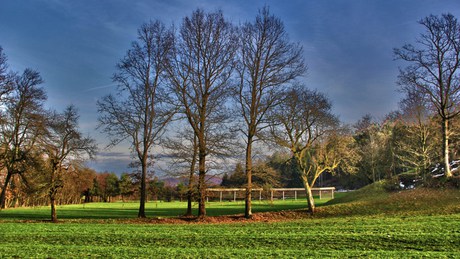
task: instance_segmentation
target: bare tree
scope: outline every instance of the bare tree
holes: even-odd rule
[[[8,71],[7,56],[3,53],[3,49],[0,45],[0,101],[3,102],[6,95],[12,91],[13,86],[13,82],[12,78],[14,77],[13,73],[9,72]]]
[[[280,146],[289,149],[300,170],[302,180],[308,195],[308,205],[310,212],[314,213],[315,208],[313,196],[311,190],[316,180],[320,174],[326,171],[332,171],[339,166],[343,158],[343,153],[339,150],[344,150],[342,142],[338,142],[338,136],[335,131],[339,124],[338,118],[331,113],[331,103],[323,94],[303,88],[297,87],[286,93],[285,101],[272,110],[270,117],[272,121],[270,128],[271,137],[274,142]]]
[[[240,111],[244,120],[245,128],[243,131],[245,138],[246,147],[245,160],[245,170],[247,180],[245,202],[245,215],[248,219],[252,215],[251,202],[252,176],[252,146],[259,131],[267,125],[265,118],[268,111],[279,103],[283,92],[287,83],[302,75],[306,70],[303,58],[303,52],[300,44],[290,43],[282,21],[278,18],[270,14],[268,7],[264,7],[256,17],[254,23],[245,23],[241,29],[241,35],[239,56],[240,60],[238,68],[240,79],[240,83],[235,96],[238,102]]]
[[[385,148],[388,136],[384,132],[384,123],[375,121],[370,114],[366,114],[354,125],[355,131],[354,136],[357,146],[357,151],[360,157],[359,165],[360,173],[367,178],[367,182],[371,183],[382,180],[383,175],[383,168],[382,164],[386,162],[384,158],[385,156]]]
[[[151,150],[163,133],[166,126],[173,116],[174,110],[166,102],[167,96],[163,84],[166,60],[173,44],[173,35],[171,30],[166,29],[160,21],[145,23],[138,30],[138,40],[132,43],[132,47],[117,65],[118,71],[112,79],[119,84],[117,95],[109,95],[98,101],[99,121],[99,126],[111,139],[110,146],[114,146],[126,140],[130,143],[132,151],[140,164],[141,170],[140,189],[141,193],[138,217],[145,218],[146,185],[147,170],[152,161]]]
[[[173,165],[180,170],[184,167],[186,167],[187,174],[188,178],[187,193],[187,208],[185,216],[192,216],[192,206],[195,189],[195,177],[197,169],[198,143],[197,139],[196,134],[188,128],[187,128],[178,132],[175,137],[169,137],[164,141],[163,146],[172,151],[168,154],[173,158]]]
[[[71,105],[67,107],[63,113],[59,113],[53,112],[49,120],[47,133],[42,144],[44,152],[47,156],[47,160],[49,197],[51,206],[51,220],[57,223],[56,204],[56,196],[58,192],[63,186],[63,172],[71,170],[71,165],[74,161],[78,161],[87,158],[93,158],[96,152],[97,148],[95,140],[89,137],[84,137],[78,128],[78,113],[75,107]]]
[[[230,23],[225,20],[221,11],[208,13],[198,9],[192,13],[191,17],[187,17],[183,19],[175,46],[175,53],[170,59],[168,72],[170,76],[171,86],[182,108],[181,112],[185,115],[186,119],[193,131],[198,144],[198,162],[199,216],[205,217],[207,158],[210,152],[209,141],[216,138],[216,134],[226,132],[220,127],[229,119],[225,103],[229,93],[230,78],[234,69],[234,58],[237,47],[237,37],[235,29]]]
[[[419,91],[411,91],[406,92],[406,96],[400,103],[400,108],[402,115],[403,129],[402,129],[404,137],[398,139],[396,143],[400,154],[396,156],[408,167],[415,170],[425,176],[426,171],[434,158],[435,142],[436,139],[433,124],[433,116],[432,112],[429,108],[430,106],[425,97],[421,96]]]
[[[449,146],[450,124],[451,120],[458,116],[460,112],[459,98],[460,94],[460,25],[456,18],[451,14],[444,14],[440,16],[431,15],[418,22],[426,29],[417,40],[418,47],[408,44],[399,49],[394,50],[396,58],[409,62],[411,64],[405,68],[400,70],[399,81],[403,91],[416,91],[421,92],[421,96],[425,96],[435,108],[440,119],[442,128],[442,151],[446,178],[452,176],[449,164]]]
[[[47,98],[45,90],[38,86],[44,82],[39,73],[30,69],[26,69],[21,76],[15,76],[13,88],[5,103],[5,109],[2,113],[2,117],[5,121],[0,125],[1,129],[1,147],[0,152],[1,160],[7,172],[0,197],[0,207],[5,209],[5,197],[8,186],[13,175],[20,175],[24,173],[29,164],[33,162],[35,157],[35,145],[40,136],[45,132],[44,115],[45,113],[43,107],[44,103]]]

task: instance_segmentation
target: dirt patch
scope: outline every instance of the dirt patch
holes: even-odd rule
[[[120,223],[157,224],[220,224],[243,223],[268,222],[275,222],[300,219],[311,218],[311,215],[305,210],[291,210],[289,211],[270,212],[254,213],[250,219],[244,217],[244,214],[230,215],[218,216],[194,217],[187,216],[167,218],[155,218],[137,219],[133,219],[121,220]]]

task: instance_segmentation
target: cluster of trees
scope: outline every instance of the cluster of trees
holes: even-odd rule
[[[414,100],[403,99],[400,104],[400,109],[390,113],[381,120],[376,119],[368,114],[352,125],[348,125],[341,129],[345,139],[334,139],[334,141],[342,141],[342,143],[334,143],[342,146],[348,143],[340,165],[334,170],[326,170],[320,176],[322,181],[321,186],[334,186],[340,189],[356,189],[375,182],[386,179],[392,179],[399,176],[410,176],[423,180],[428,180],[432,175],[431,171],[442,161],[441,143],[442,139],[441,128],[435,114],[431,113],[427,106],[406,105]],[[254,185],[259,188],[263,186],[293,188],[303,187],[300,170],[293,159],[292,152],[278,148],[275,153],[265,158],[257,160],[254,165],[253,180]],[[224,173],[221,186],[228,187],[244,187],[246,183],[243,163],[237,163],[235,168]],[[460,140],[458,134],[451,134],[450,153],[456,159],[460,150]],[[460,127],[458,120],[453,120],[451,127],[453,132],[457,131]],[[423,117],[415,116],[414,112]]]
[[[19,73],[9,70],[6,56],[0,46],[0,165],[2,179],[1,183],[0,206],[3,210],[10,203],[17,203],[19,199],[27,199],[27,197],[20,197],[16,191],[19,185],[25,186],[30,194],[39,193],[46,193],[51,205],[52,221],[57,220],[55,206],[57,196],[64,183],[64,175],[68,172],[75,171],[83,159],[92,158],[96,151],[95,141],[91,138],[83,135],[78,129],[78,113],[75,107],[70,104],[62,113],[54,110],[45,110],[44,105],[47,98],[46,92],[41,86],[43,80],[39,73],[31,69],[25,69],[23,73]],[[7,199],[7,194],[13,194],[13,198]]]
[[[141,194],[139,188],[138,188],[140,180],[138,173],[124,173],[119,177],[114,173],[110,173],[106,172],[102,173],[93,172],[91,184],[80,194],[84,196],[85,202],[112,202],[120,200],[124,202],[129,201],[135,201],[139,200]],[[185,197],[187,190],[186,185],[181,182],[174,184],[163,181],[149,174],[146,180],[147,195],[146,200],[155,201],[164,201],[181,200]]]
[[[359,182],[371,182],[412,169],[424,173],[431,162],[440,160],[439,151],[431,143],[438,143],[431,131],[442,133],[442,153],[446,177],[452,176],[449,166],[449,156],[452,152],[452,123],[458,114],[459,80],[459,24],[452,15],[430,16],[420,22],[427,30],[418,41],[420,49],[410,45],[395,50],[395,57],[409,62],[409,66],[401,70],[399,84],[408,97],[402,102],[401,111],[382,123],[372,121],[368,115],[353,127],[344,126],[332,112],[330,100],[322,93],[308,89],[300,82],[306,70],[301,44],[290,42],[281,20],[269,13],[269,9],[265,6],[252,21],[236,26],[225,19],[221,11],[208,13],[198,9],[183,19],[178,29],[166,27],[159,21],[144,24],[138,31],[138,38],[118,65],[118,71],[114,76],[114,81],[119,83],[118,94],[106,96],[98,102],[101,129],[111,137],[113,146],[127,139],[141,169],[139,217],[145,217],[146,178],[149,166],[154,163],[154,148],[162,145],[168,149],[169,157],[175,158],[174,165],[182,166],[189,176],[188,211],[190,215],[193,190],[198,189],[199,216],[205,216],[206,175],[227,157],[238,158],[239,152],[244,154],[244,167],[240,164],[236,171],[244,171],[246,191],[245,216],[251,217],[251,192],[253,179],[262,172],[269,178],[269,169],[260,170],[262,164],[252,164],[254,143],[263,143],[285,150],[289,155],[288,161],[294,167],[309,195],[308,204],[311,212],[315,210],[311,188],[323,173],[354,173],[362,178]],[[180,129],[175,134],[163,134],[171,122]],[[439,121],[442,130],[437,130],[434,121]],[[199,178],[195,184],[195,173]]]
[[[333,114],[331,101],[321,92],[306,88],[301,82],[306,71],[302,48],[299,43],[291,42],[280,19],[271,14],[267,6],[258,13],[253,21],[235,25],[226,20],[221,11],[209,13],[199,9],[183,19],[178,28],[167,28],[161,21],[150,21],[139,28],[136,40],[118,64],[113,79],[118,85],[117,91],[98,100],[99,129],[109,137],[111,147],[127,141],[134,158],[132,166],[139,169],[133,182],[139,185],[138,193],[140,202],[138,217],[145,217],[145,202],[162,184],[148,179],[152,166],[161,157],[167,157],[171,166],[166,170],[184,172],[188,179],[179,189],[188,199],[187,214],[191,215],[193,197],[198,196],[198,216],[206,216],[206,182],[211,171],[221,171],[226,159],[241,160],[234,173],[223,178],[225,184],[246,186],[245,215],[251,218],[251,191],[253,184],[294,186],[300,183],[307,190],[309,211],[314,212],[315,207],[311,189],[324,173],[336,174],[342,185],[356,187],[409,171],[425,176],[428,168],[442,160],[446,177],[454,176],[449,166],[450,158],[456,155],[458,137],[454,134],[459,113],[460,79],[458,70],[460,61],[460,25],[452,15],[430,16],[420,21],[426,30],[417,41],[418,46],[406,45],[394,51],[396,57],[410,64],[401,70],[399,83],[405,95],[399,111],[391,113],[381,122],[373,120],[371,116],[365,116],[353,126],[346,126]],[[17,177],[26,185],[30,179],[43,182],[47,189],[55,219],[54,204],[66,172],[78,170],[78,163],[84,156],[93,157],[96,148],[91,138],[82,136],[77,127],[78,114],[72,105],[61,113],[44,111],[43,106],[46,96],[40,85],[42,81],[37,71],[27,70],[21,75],[7,72],[6,59],[0,51],[0,78],[2,109],[1,125],[2,129],[1,158],[6,175],[1,198],[12,178]],[[114,175],[105,177],[119,186],[102,181],[94,181],[93,189],[99,184],[99,194],[91,193],[108,201],[117,190],[122,196],[125,179],[116,180]],[[267,161],[260,157],[253,161],[259,147],[263,150],[274,149],[279,152]],[[112,186],[102,192],[101,185]]]
[[[302,49],[299,44],[290,43],[281,21],[269,13],[268,8],[263,8],[257,16],[254,22],[248,22],[240,26],[236,26],[225,19],[221,11],[207,13],[202,10],[195,10],[190,17],[185,17],[177,31],[172,28],[167,28],[159,21],[144,24],[138,31],[138,38],[118,65],[118,71],[114,76],[114,81],[119,82],[119,93],[115,95],[108,95],[98,102],[101,128],[111,137],[113,146],[124,140],[129,140],[141,169],[141,198],[139,212],[139,217],[145,217],[145,178],[148,166],[153,163],[152,151],[155,143],[158,145],[167,124],[174,119],[182,119],[181,140],[173,139],[166,145],[173,148],[173,153],[186,155],[181,157],[189,169],[189,200],[191,200],[194,187],[194,173],[198,170],[199,216],[205,216],[206,176],[212,167],[210,157],[217,159],[232,155],[232,148],[239,144],[234,141],[240,133],[245,136],[246,148],[245,172],[247,176],[246,216],[251,216],[251,200],[252,146],[261,130],[266,124],[268,112],[281,101],[282,95],[288,84],[305,72]],[[236,112],[230,110],[230,103],[237,103]],[[231,130],[236,124],[241,131]],[[190,201],[187,214],[192,212]]]
[[[77,167],[65,171],[60,176],[60,191],[55,194],[55,203],[59,205],[68,204],[79,204],[83,202],[112,202],[120,200],[125,201],[139,200],[140,195],[138,186],[139,182],[138,174],[129,173],[123,173],[120,177],[114,173],[105,172],[99,173],[87,167]],[[5,203],[9,206],[13,207],[28,206],[39,206],[50,205],[49,192],[49,188],[45,188],[47,183],[42,181],[41,175],[32,175],[29,173],[22,178],[18,177],[13,177],[5,195]],[[148,200],[161,200],[165,201],[178,200],[182,200],[186,193],[186,187],[184,183],[180,183],[174,186],[158,179],[157,177],[149,176],[147,180]]]

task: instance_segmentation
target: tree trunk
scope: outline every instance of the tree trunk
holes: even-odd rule
[[[141,161],[142,166],[141,173],[141,179],[140,198],[140,205],[138,214],[138,218],[146,218],[145,212],[146,192],[146,182],[147,166],[145,158],[144,161]]]
[[[443,118],[442,121],[442,126],[443,134],[442,132],[443,142],[442,146],[443,150],[443,155],[445,172],[445,176],[448,177],[448,178],[453,176],[453,175],[450,168],[449,161],[449,121],[447,118]]]
[[[206,152],[204,148],[200,147],[199,154],[199,178],[198,182],[199,196],[199,205],[198,216],[201,217],[205,217],[206,215],[206,210],[205,206],[206,200],[206,187],[205,178],[206,174],[205,161],[206,154],[204,153]]]
[[[193,155],[190,167],[189,178],[188,190],[187,195],[187,210],[185,216],[191,216],[193,215],[192,210],[193,197],[194,187],[194,179],[196,163],[196,158],[198,150],[197,142],[197,138],[195,134],[194,136],[193,145]]]
[[[55,194],[50,194],[51,213],[51,220],[52,222],[56,222],[58,221],[57,218],[56,207]],[[53,189],[52,192],[54,191]]]
[[[248,139],[246,151],[246,162],[245,167],[247,184],[246,188],[245,199],[245,218],[251,218],[252,216],[252,199],[251,195],[252,189],[252,136],[248,136]]]
[[[58,189],[56,182],[56,168],[58,167],[57,164],[53,163],[50,180],[50,187],[49,194],[51,210],[51,221],[53,222],[57,222],[56,203],[56,199],[57,187]]]
[[[8,186],[9,183],[11,179],[12,174],[9,172],[7,172],[7,173],[0,197],[0,209],[5,209],[6,207],[6,193]]]
[[[311,214],[314,214],[315,210],[315,205],[314,198],[312,192],[312,187],[308,182],[307,174],[303,173],[302,178],[303,183],[307,194],[307,198],[308,210]]]
[[[189,182],[189,185],[187,193],[187,208],[185,216],[192,216],[193,214],[192,210],[193,198],[193,187],[191,182]]]

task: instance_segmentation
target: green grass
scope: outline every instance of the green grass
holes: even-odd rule
[[[137,212],[137,203],[90,204],[58,207],[58,212],[62,220],[57,224],[35,221],[31,223],[22,223],[22,217],[17,213],[26,209],[13,209],[0,212],[0,257],[71,258],[91,257],[116,258],[245,258],[366,257],[379,258],[423,257],[460,258],[460,190],[419,190],[388,193],[378,184],[341,196],[318,208],[317,214],[299,219],[280,222],[273,222],[218,224],[150,224],[146,222],[132,223],[116,219],[126,216],[135,217]],[[158,216],[160,212],[170,206],[171,212],[163,214],[172,216],[182,212],[184,203],[157,203],[148,203],[148,217]],[[242,203],[209,203],[208,214],[241,213]],[[306,207],[304,201],[287,201],[278,203],[271,207],[267,204],[254,204],[259,210],[302,207]],[[84,219],[75,219],[83,214],[95,214]],[[24,213],[24,217],[34,213]]]
[[[51,258],[99,256],[103,257],[134,258],[138,257],[165,258],[176,257],[180,258],[213,257],[227,258],[232,257],[326,257],[404,257],[408,256],[447,257],[460,257],[460,215],[447,216],[421,216],[409,218],[400,217],[380,218],[336,218],[332,220],[314,219],[275,223],[227,224],[218,225],[208,224],[153,225],[143,224],[121,224],[69,223],[61,224],[39,223],[28,224],[8,223],[2,224],[0,254],[6,257],[34,257]]]
[[[57,214],[59,220],[79,219],[123,219],[136,218],[138,214],[139,202],[116,202],[114,203],[92,203],[73,205],[57,206]],[[20,208],[0,210],[0,222],[3,220],[46,220],[50,218],[50,206],[41,206],[43,207]],[[176,217],[185,214],[186,202],[175,202],[150,202],[146,203],[146,217]],[[287,210],[301,209],[306,207],[306,199],[300,199],[296,200],[290,199],[285,201],[277,200],[272,203],[264,201],[253,201],[253,213],[261,212]],[[231,202],[226,201],[224,202],[209,202],[206,206],[208,216],[231,215],[244,213],[244,201]],[[329,200],[328,199],[316,200],[316,204],[320,206]],[[197,216],[197,209],[198,205],[194,203],[193,212]]]
[[[424,188],[394,192],[389,192],[385,190],[385,184],[381,182],[367,186],[359,190],[337,198],[325,204],[326,206],[319,208],[319,212],[317,216],[326,217],[365,216],[413,216],[436,215],[443,215],[460,214],[460,189],[426,189]]]

